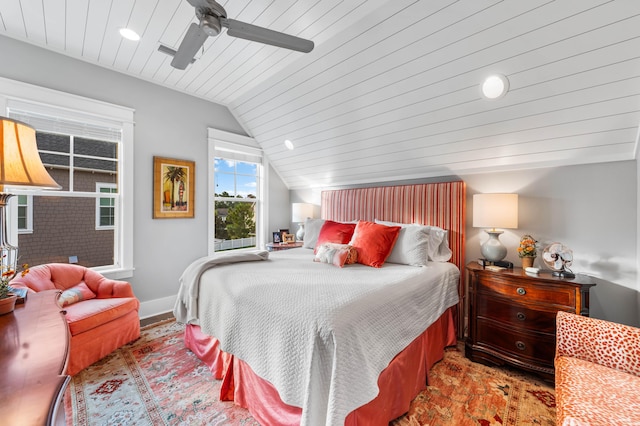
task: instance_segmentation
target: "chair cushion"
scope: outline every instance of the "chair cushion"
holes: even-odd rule
[[[558,425],[568,424],[606,425],[640,425],[640,405],[638,401],[638,389],[640,389],[640,377],[576,358],[560,356],[555,359],[555,376],[557,421]]]
[[[87,300],[65,307],[66,313],[66,318],[69,325],[70,332],[72,336],[79,334],[92,329],[99,325],[106,323],[138,309],[139,305],[139,301],[135,298],[110,298],[108,299],[95,299]]]

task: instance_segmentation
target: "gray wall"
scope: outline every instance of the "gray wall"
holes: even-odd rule
[[[558,241],[570,247],[574,253],[573,272],[589,274],[598,284],[591,291],[590,307],[592,316],[635,326],[640,326],[638,275],[637,270],[637,165],[635,161],[626,161],[565,167],[464,175],[459,177],[467,183],[466,261],[470,261],[480,257],[480,245],[487,236],[482,229],[472,227],[473,193],[514,192],[519,194],[519,229],[506,229],[499,239],[508,247],[507,259],[519,266],[520,261],[516,251],[520,237],[529,233],[543,245]],[[305,201],[320,205],[320,189],[291,191],[291,202]],[[434,178],[418,181],[388,182],[388,184],[402,184],[434,181]],[[539,257],[535,266],[541,266]]]
[[[134,277],[130,279],[137,297],[143,302],[173,296],[177,293],[179,276],[188,264],[197,258],[207,254],[207,128],[211,127],[243,135],[247,135],[227,108],[119,73],[61,55],[24,43],[0,36],[0,50],[3,60],[0,69],[0,76],[135,109],[134,188]],[[163,156],[196,161],[195,219],[152,219],[153,156]],[[288,203],[288,191],[275,173],[271,173],[269,181],[274,198],[281,204]],[[276,208],[274,217],[281,215]]]

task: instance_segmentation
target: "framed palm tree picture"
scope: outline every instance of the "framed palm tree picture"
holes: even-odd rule
[[[191,161],[159,157],[154,157],[154,199],[153,218],[194,218],[195,173],[195,162]]]

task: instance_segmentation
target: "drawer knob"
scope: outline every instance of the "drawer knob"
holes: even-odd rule
[[[520,295],[524,295],[526,294],[526,290],[523,288],[519,287],[518,289],[517,287],[517,293]]]
[[[525,350],[526,346],[524,342],[520,341],[516,341],[516,347],[520,350]]]
[[[516,314],[518,320],[523,321],[526,319],[526,315],[524,313],[520,312],[518,312],[517,315]]]

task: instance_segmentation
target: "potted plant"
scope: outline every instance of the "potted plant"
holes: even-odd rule
[[[522,267],[524,268],[533,266],[534,261],[537,255],[536,245],[537,241],[531,236],[527,234],[523,236],[520,240],[519,246],[517,250],[518,251],[518,255],[522,260]]]
[[[20,272],[17,270],[7,269],[2,271],[0,278],[0,315],[6,314],[12,312],[14,309],[17,296],[11,292],[10,281]],[[27,263],[22,266],[22,276],[26,275],[29,272]]]

